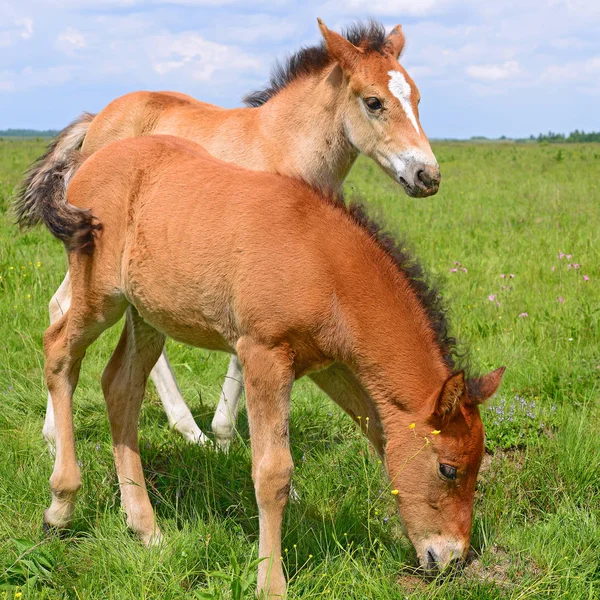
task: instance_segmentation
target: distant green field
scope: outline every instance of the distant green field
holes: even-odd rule
[[[431,199],[410,199],[370,161],[361,158],[347,181],[348,193],[359,192],[395,233],[401,231],[431,273],[440,280],[450,309],[454,332],[470,349],[471,361],[482,370],[508,366],[501,392],[483,409],[489,453],[480,477],[475,511],[472,563],[458,576],[426,584],[415,572],[416,556],[402,533],[392,497],[381,493],[386,484],[377,459],[350,420],[308,381],[299,381],[294,390],[291,426],[292,450],[296,467],[294,485],[300,499],[289,503],[284,526],[284,562],[289,578],[289,599],[524,599],[537,598],[600,599],[600,145],[539,145],[440,143],[434,147],[443,171],[442,191]],[[117,325],[88,352],[75,399],[75,420],[83,479],[73,532],[65,539],[43,536],[40,517],[49,500],[48,480],[53,464],[41,436],[46,397],[42,375],[42,335],[47,323],[47,303],[65,274],[64,248],[43,229],[20,235],[7,214],[10,195],[24,168],[44,150],[42,141],[2,141],[0,150],[0,598],[43,599],[238,598],[236,584],[256,557],[258,521],[251,479],[247,419],[242,410],[238,437],[229,456],[191,445],[170,431],[155,390],[150,386],[140,422],[141,447],[148,485],[167,544],[163,549],[147,551],[128,533],[120,507],[109,432],[99,380],[121,330]],[[229,358],[169,342],[168,349],[183,392],[204,431],[208,431]]]

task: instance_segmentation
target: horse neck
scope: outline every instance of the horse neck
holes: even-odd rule
[[[347,365],[340,363],[335,363],[326,369],[309,374],[310,378],[359,425],[380,456],[384,456],[385,434],[381,417],[376,405],[365,388]]]
[[[263,143],[271,156],[275,156],[279,166],[276,170],[281,173],[302,178],[311,183],[331,189],[339,189],[360,152],[349,141],[344,125],[344,115],[346,104],[343,86],[331,84],[332,68],[321,73],[304,76],[290,83],[270,100],[256,110],[258,114],[257,123],[261,135],[256,138]]]
[[[429,410],[428,401],[439,390],[450,372],[438,353],[427,342],[427,337],[413,337],[412,333],[392,325],[393,312],[387,313],[385,318],[370,319],[357,327],[355,318],[348,318],[348,313],[342,310],[346,317],[337,325],[336,330],[354,330],[341,336],[340,351],[346,357],[323,370],[311,373],[309,377],[335,402],[350,415],[370,441],[382,459],[387,463],[386,450],[387,439],[421,415]],[[381,298],[367,298],[363,295],[355,306],[377,306]]]
[[[331,243],[338,246],[333,271],[335,275],[335,308],[332,314],[331,352],[337,362],[343,362],[353,373],[368,397],[382,416],[397,413],[397,408],[410,412],[424,410],[426,402],[438,391],[452,371],[445,361],[428,314],[405,277],[392,262],[382,255],[383,251],[369,246],[360,247],[360,241],[349,239],[346,247],[331,236]],[[350,252],[355,258],[349,260]]]

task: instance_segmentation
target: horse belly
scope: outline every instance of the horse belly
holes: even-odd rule
[[[125,290],[128,299],[136,308],[145,321],[170,337],[184,343],[203,348],[227,351],[232,351],[238,336],[232,317],[230,296],[223,281],[212,268],[204,269],[198,268],[194,271],[179,268],[176,260],[169,265],[163,264],[146,256],[143,261],[130,261],[127,269]]]

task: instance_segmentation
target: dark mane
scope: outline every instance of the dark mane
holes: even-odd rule
[[[276,61],[273,67],[269,83],[264,89],[253,92],[244,97],[243,101],[247,106],[256,107],[263,105],[291,82],[303,76],[320,72],[332,63],[332,58],[329,56],[324,41],[317,46],[304,47],[290,56],[283,62]],[[358,22],[345,29],[342,33],[353,45],[360,46],[367,52],[376,52],[382,54],[386,38],[385,29],[381,23],[372,20],[365,23]]]
[[[341,194],[317,189],[317,193],[329,204],[344,212],[355,224],[367,233],[393,262],[396,267],[407,279],[411,289],[417,298],[426,315],[445,363],[452,372],[461,369],[465,370],[465,377],[469,376],[468,354],[463,349],[459,353],[457,341],[450,333],[447,315],[448,310],[438,287],[406,246],[405,240],[399,239],[386,231],[382,225],[369,217],[361,200],[355,198],[348,206]]]

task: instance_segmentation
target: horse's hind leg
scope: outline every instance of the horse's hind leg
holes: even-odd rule
[[[151,374],[153,380],[167,416],[171,427],[177,430],[189,440],[194,443],[204,444],[209,440],[197,425],[188,407],[183,398],[167,358],[164,349]],[[49,303],[50,324],[56,322],[70,307],[71,293],[70,277],[68,271],[66,276]],[[48,444],[50,451],[54,452],[55,426],[51,395],[48,393],[47,409],[42,434]]]
[[[240,402],[243,389],[243,374],[241,365],[237,356],[233,355],[230,360],[225,382],[223,386],[218,405],[211,425],[217,445],[222,450],[227,451],[232,440],[234,432]]]
[[[165,352],[164,348],[157,362],[151,372],[151,377],[154,383],[168,419],[170,426],[178,431],[191,442],[200,444],[204,444],[209,440],[200,429],[196,423],[187,404],[185,403]]]
[[[155,524],[154,514],[146,488],[138,446],[138,419],[148,377],[161,352],[166,337],[143,321],[132,306],[127,310],[125,326],[119,342],[102,376],[102,385],[107,406],[112,435],[115,460],[121,492],[122,505],[126,513],[128,526],[148,545],[160,539],[160,533]]]
[[[49,303],[49,307],[50,325],[59,320],[69,309],[70,303],[71,290],[69,272],[67,272],[66,276]],[[48,445],[50,451],[53,455],[56,434],[55,433],[55,421],[51,395],[48,391],[47,407],[42,434]]]
[[[44,335],[44,347],[46,356],[45,375],[47,386],[52,399],[53,411],[55,419],[56,449],[54,469],[50,481],[53,501],[44,514],[45,524],[52,527],[63,528],[69,526],[73,515],[76,495],[81,483],[80,470],[76,460],[72,411],[72,397],[78,382],[81,363],[87,348],[102,332],[116,322],[123,313],[126,305],[122,298],[117,299],[116,303],[106,304],[100,313],[94,311],[87,305],[85,296],[81,296],[75,309],[71,307],[62,317],[48,328]]]

